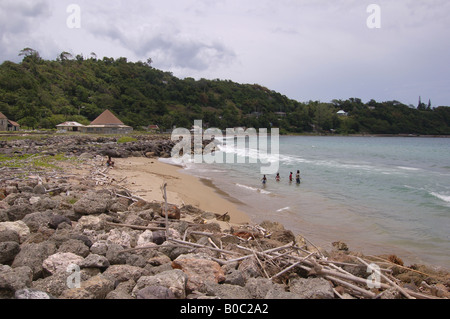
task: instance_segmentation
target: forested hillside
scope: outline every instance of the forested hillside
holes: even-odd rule
[[[441,106],[434,108],[422,103],[412,108],[397,101],[378,102],[373,100],[366,103],[355,97],[345,100],[334,100],[328,103],[316,101],[299,102],[257,84],[241,84],[226,80],[195,80],[191,78],[180,79],[167,72],[152,68],[150,59],[146,62],[128,62],[126,58],[108,58],[98,59],[93,52],[88,58],[78,55],[74,57],[65,51],[54,61],[41,59],[37,51],[27,48],[19,53],[24,56],[22,63],[4,62],[0,66],[0,111],[26,128],[55,128],[56,124],[69,120],[87,124],[108,108],[117,114],[124,123],[138,129],[155,123],[165,130],[174,127],[191,127],[195,119],[202,119],[205,126],[224,128],[239,126],[261,128],[279,127],[282,133],[294,133],[330,131],[343,134],[365,133],[384,134],[450,134],[450,107]],[[347,112],[349,116],[338,116],[339,109]]]

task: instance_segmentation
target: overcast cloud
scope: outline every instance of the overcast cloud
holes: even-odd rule
[[[26,47],[35,48],[45,59],[54,59],[63,51],[89,56],[92,51],[99,57],[127,57],[129,61],[145,61],[152,57],[154,67],[172,72],[175,76],[214,79],[228,79],[242,83],[258,83],[299,101],[318,100],[325,102],[359,96],[365,103],[372,98],[378,101],[397,100],[407,104],[417,104],[419,94],[425,102],[431,99],[433,106],[450,105],[450,25],[447,21],[450,14],[450,0],[397,0],[393,1],[329,0],[240,0],[217,1],[207,0],[163,0],[139,1],[99,0],[95,1],[75,0],[1,0],[0,5],[0,60],[20,61],[19,52]],[[373,3],[381,7],[381,29],[369,29],[366,22],[370,14],[366,8]],[[66,21],[72,13],[66,10],[73,3],[81,9],[80,28],[69,28]]]

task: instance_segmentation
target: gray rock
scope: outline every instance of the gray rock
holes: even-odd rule
[[[289,285],[291,292],[297,295],[301,299],[334,299],[334,294],[331,283],[325,279],[321,278],[296,278],[291,281]]]
[[[81,268],[96,268],[105,269],[110,266],[110,264],[107,258],[103,256],[91,253],[86,257],[80,265]]]
[[[20,246],[17,242],[13,241],[7,241],[9,242],[4,242],[0,243],[0,264],[6,264],[12,262],[17,254],[20,252]]]
[[[90,248],[91,253],[100,255],[105,256],[106,256],[108,250],[108,246],[105,240],[99,240],[92,244]]]
[[[36,203],[32,205],[32,209],[35,211],[39,211],[52,210],[56,208],[59,204],[59,202],[47,197],[43,197]]]
[[[158,245],[160,245],[166,241],[165,232],[163,231],[154,231],[153,234],[153,242]]]
[[[22,220],[29,228],[31,232],[37,232],[41,226],[47,226],[53,215],[52,211],[46,211],[44,212],[39,212],[31,213],[25,216]]]
[[[105,194],[99,194],[95,192],[90,192],[85,195],[72,206],[75,212],[83,215],[87,215],[107,213],[110,206],[111,202],[110,196],[105,196]]]
[[[145,270],[139,267],[137,267],[129,265],[112,265],[102,274],[109,279],[121,282],[132,280],[137,281],[145,272]]]
[[[85,245],[82,241],[74,239],[70,239],[67,241],[63,242],[61,246],[59,247],[58,252],[65,253],[67,252],[75,254],[84,258],[88,256],[90,252],[89,247]]]
[[[252,299],[265,299],[269,291],[274,288],[274,284],[270,279],[264,278],[250,278],[246,283],[245,287],[248,291],[250,294]]]
[[[30,204],[26,203],[26,204],[15,205],[7,209],[6,212],[7,216],[10,221],[17,221],[21,220],[27,215],[33,212],[32,208]]]
[[[79,265],[83,262],[84,258],[69,252],[59,252],[54,254],[53,254],[47,258],[43,261],[42,267],[51,274],[54,274],[58,272],[66,272],[69,266],[73,264],[80,266]]]
[[[176,269],[162,272],[153,276],[144,276],[140,277],[135,286],[132,292],[132,296],[137,296],[138,291],[146,287],[151,286],[161,286],[166,288],[170,290],[174,294],[175,298],[180,299],[184,299],[186,296],[186,291],[187,275],[183,271]]]
[[[57,229],[58,227],[61,223],[66,223],[70,225],[72,225],[72,223],[70,219],[68,217],[60,215],[53,215],[48,223],[48,226],[53,229]]]
[[[115,290],[110,292],[106,297],[105,299],[133,299],[135,298],[131,296],[131,292],[134,287],[137,283],[133,280],[129,280],[129,281],[122,282],[118,284]]]
[[[39,290],[32,289],[26,288],[28,289],[22,289],[15,292],[15,299],[40,299],[38,300],[45,299],[55,299],[54,297],[47,293]]]
[[[0,273],[0,298],[12,298],[17,290],[25,289],[30,287],[32,280],[33,272],[31,268],[26,266],[22,267],[12,268],[8,266],[2,266]]]
[[[111,265],[120,264],[125,264],[129,255],[129,253],[122,253],[122,249],[123,251],[124,249],[121,245],[115,244],[108,244],[107,247],[106,257],[110,263]]]
[[[43,275],[43,268],[42,264],[45,259],[56,252],[56,246],[54,243],[46,241],[47,242],[24,244],[21,246],[21,250],[16,256],[11,266],[15,268],[18,267],[27,266],[32,269],[33,273],[33,280],[37,279]]]
[[[219,284],[212,282],[206,282],[206,291],[207,295],[211,296],[215,296],[221,299],[241,299],[245,300],[247,299],[251,299],[251,295],[247,289],[243,287],[234,285],[226,284]]]
[[[136,299],[176,299],[174,293],[168,288],[161,286],[148,286],[136,292]]]
[[[246,279],[244,275],[241,271],[234,269],[230,269],[232,270],[228,270],[225,274],[226,278],[224,282],[225,284],[236,285],[244,287],[246,283]]]
[[[91,294],[94,298],[95,299],[105,299],[108,293],[109,293],[114,290],[114,280],[109,279],[104,276],[100,274],[90,278],[86,281],[81,282],[81,288],[84,289]]]
[[[22,221],[16,221],[14,222],[10,221],[6,221],[8,222],[4,222],[0,223],[0,232],[6,230],[10,230],[14,231],[19,234],[20,243],[23,243],[27,238],[30,234],[30,230],[28,226]]]
[[[6,242],[13,241],[19,243],[20,243],[20,238],[19,234],[15,231],[11,229],[4,229],[0,231],[0,242]]]
[[[45,292],[55,297],[59,297],[63,292],[65,290],[69,288],[67,284],[68,278],[70,275],[70,273],[64,272],[59,272],[55,274],[44,278],[42,278],[32,282],[31,288],[39,290]],[[80,280],[84,280],[83,276]]]
[[[89,237],[88,236],[77,233],[73,233],[69,235],[71,239],[73,239],[78,240],[84,243],[84,245],[85,245],[90,248],[93,244]]]
[[[45,189],[44,185],[40,184],[38,185],[36,185],[33,189],[33,193],[36,194],[45,194],[46,192],[46,187]]]

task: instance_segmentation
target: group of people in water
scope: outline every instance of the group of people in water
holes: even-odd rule
[[[297,172],[295,176],[296,182],[296,184],[300,184],[301,183],[300,170],[297,170]],[[292,183],[293,181],[293,172],[290,172],[289,178],[289,182]],[[267,183],[267,178],[265,174],[262,179],[263,186],[264,185]],[[281,178],[279,173],[278,172],[275,178],[277,182],[279,182]]]

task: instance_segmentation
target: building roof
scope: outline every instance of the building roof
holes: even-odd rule
[[[20,127],[20,123],[19,125],[17,122],[10,120],[7,121],[11,124],[11,125],[16,127]]]
[[[0,112],[0,119],[7,119],[7,118],[4,114]]]
[[[69,122],[65,122],[57,125],[57,127],[83,127],[84,125],[74,121],[67,121]]]
[[[117,118],[111,111],[107,110],[104,111],[104,112],[93,121],[89,124],[92,125],[124,125],[124,123]]]

